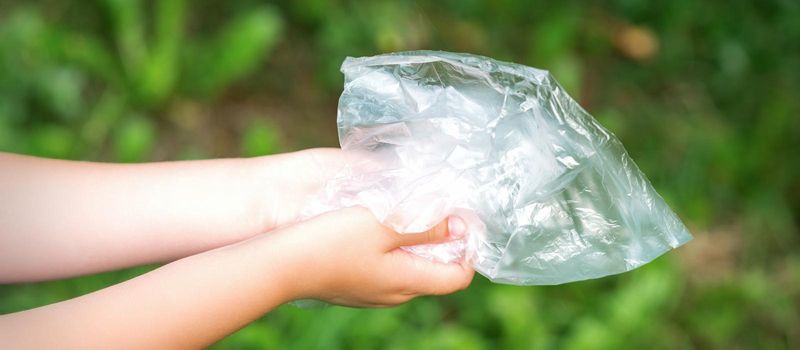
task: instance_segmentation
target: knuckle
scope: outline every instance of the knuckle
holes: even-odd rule
[[[461,282],[458,290],[464,290],[468,288],[471,284],[474,277],[474,272],[471,272],[467,274],[461,279]]]
[[[470,285],[471,283],[471,279],[464,278],[458,285],[457,288],[458,291],[467,289]]]

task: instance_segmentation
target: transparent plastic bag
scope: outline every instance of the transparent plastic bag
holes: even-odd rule
[[[342,66],[346,84],[339,102],[337,122],[341,146],[349,163],[304,209],[307,216],[344,207],[365,206],[384,224],[401,233],[423,232],[450,215],[457,215],[467,221],[468,233],[465,240],[406,248],[421,256],[449,263],[465,255],[477,271],[494,282],[523,285],[558,284],[624,272],[642,265],[691,239],[691,235],[632,161],[619,141],[576,103],[546,71],[474,55],[427,51],[415,51],[360,58],[347,58]]]

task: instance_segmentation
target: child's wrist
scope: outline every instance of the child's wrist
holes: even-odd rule
[[[248,174],[248,185],[250,189],[250,202],[256,214],[254,219],[256,232],[259,233],[265,232],[275,227],[276,217],[275,219],[276,206],[280,201],[276,198],[277,192],[274,187],[276,182],[275,174],[282,171],[280,163],[270,156],[264,156],[244,159],[244,165]]]
[[[270,232],[257,237],[258,251],[263,252],[262,264],[264,273],[262,277],[270,291],[269,295],[273,298],[273,303],[282,304],[296,300],[310,297],[311,285],[318,279],[309,272],[304,269],[309,265],[308,258],[304,253],[298,251],[298,246],[303,242],[294,242],[287,232]]]
[[[260,233],[282,226],[287,223],[295,222],[307,196],[319,190],[328,175],[331,151],[324,149],[313,149],[303,151],[267,156],[246,159],[250,172],[255,206],[259,207],[260,223]]]

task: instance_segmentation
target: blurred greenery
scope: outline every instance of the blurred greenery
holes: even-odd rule
[[[521,287],[494,285],[479,277],[469,289],[448,297],[422,298],[395,309],[368,310],[333,307],[307,310],[284,306],[218,343],[217,348],[360,348],[417,349],[556,348],[579,349],[661,348],[800,348],[800,155],[800,2],[783,0],[753,2],[608,0],[590,3],[499,0],[387,1],[302,0],[267,3],[261,1],[105,0],[89,1],[0,1],[0,150],[67,159],[130,162],[265,154],[336,144],[335,110],[343,79],[337,69],[344,57],[423,48],[476,53],[547,69],[604,125],[615,132],[653,184],[690,227],[697,239],[641,269],[617,276],[559,286]],[[80,295],[148,271],[147,267],[47,283],[0,286],[0,313],[22,310]]]

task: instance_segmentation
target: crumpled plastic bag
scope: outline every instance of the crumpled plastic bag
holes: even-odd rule
[[[361,206],[368,208],[384,224],[401,233],[423,232],[453,214],[466,220],[468,229],[465,240],[406,248],[421,256],[444,262],[460,259],[465,253],[475,270],[495,282],[522,285],[548,285],[601,277],[634,269],[691,239],[689,232],[642,174],[614,135],[604,128],[565,92],[547,71],[473,55],[430,51],[414,51],[359,58],[346,58],[341,69],[345,76],[345,86],[339,102],[337,122],[341,146],[349,163],[305,208],[306,217],[342,207]]]

